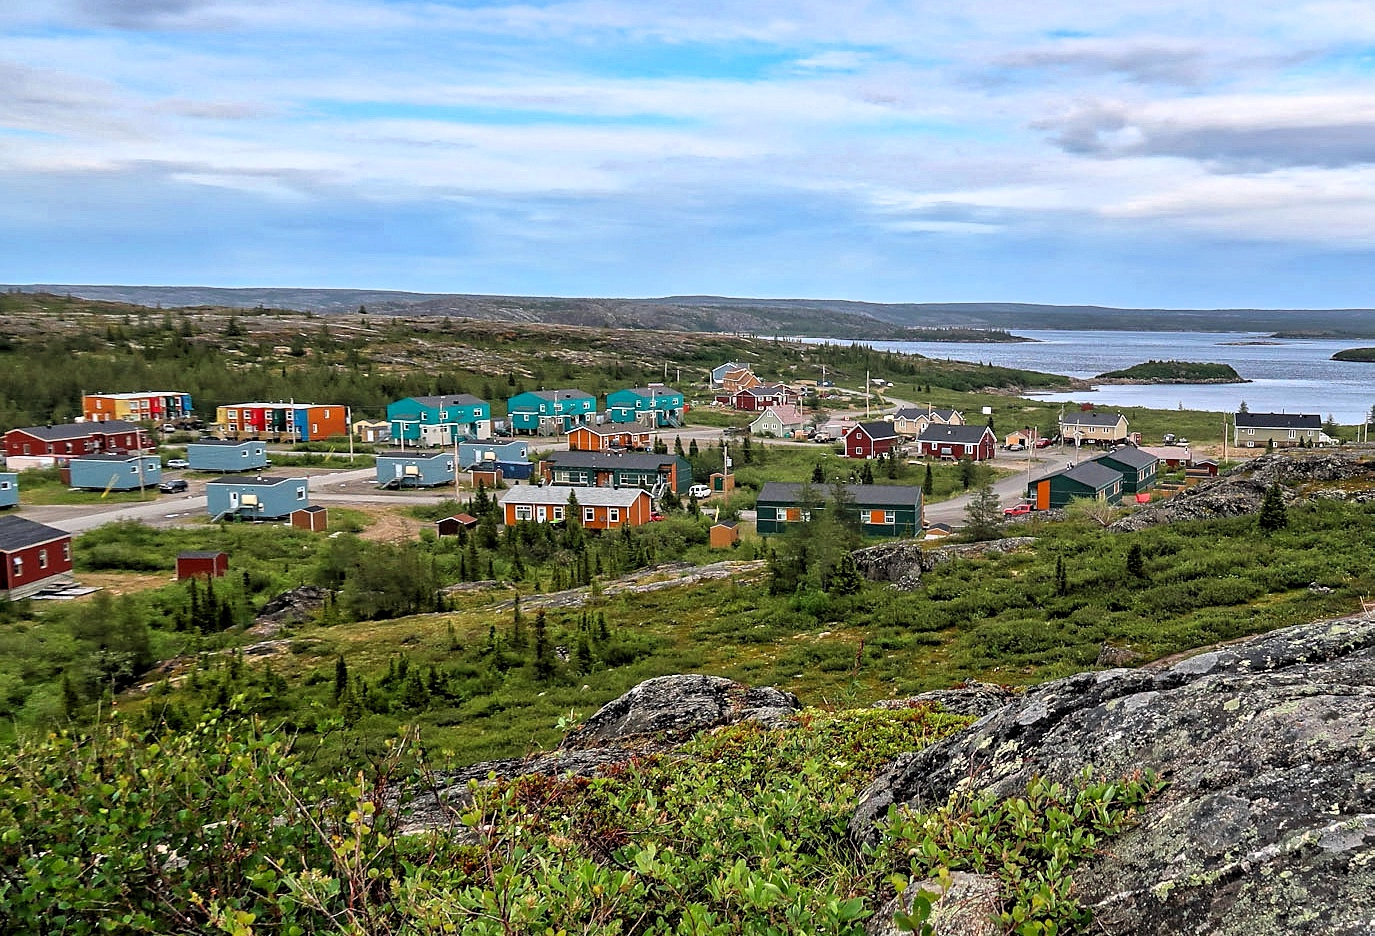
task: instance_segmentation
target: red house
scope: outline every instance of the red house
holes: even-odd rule
[[[760,385],[741,390],[729,398],[734,409],[749,411],[761,411],[772,406],[795,405],[798,401],[798,396],[787,387],[780,385]]]
[[[570,521],[592,530],[617,529],[624,526],[639,526],[649,522],[653,516],[652,501],[648,492],[639,488],[591,488],[560,486],[520,486],[509,490],[501,499],[505,524],[510,527],[522,522],[560,523]],[[570,502],[570,494],[576,503]]]
[[[995,458],[996,437],[991,427],[976,425],[943,425],[929,422],[921,431],[917,438],[918,449],[921,455],[958,460],[966,458],[976,461]]]
[[[16,516],[0,517],[0,598],[18,600],[27,597],[51,585],[72,583],[71,534]]]
[[[178,554],[176,562],[177,577],[178,581],[199,576],[211,577],[223,577],[228,572],[228,554],[221,551],[189,551]]]
[[[617,449],[648,450],[652,447],[652,434],[637,426],[626,428],[580,426],[568,433],[568,450],[573,451],[588,451],[603,452]]]
[[[857,423],[844,434],[844,453],[846,457],[857,458],[869,458],[890,453],[898,447],[901,439],[892,424],[886,421]]]
[[[152,447],[152,441],[147,432],[136,424],[121,420],[110,420],[97,423],[93,422],[19,428],[11,429],[4,434],[4,449],[8,466],[13,470],[21,470],[65,465],[73,457],[90,454],[122,453]]]

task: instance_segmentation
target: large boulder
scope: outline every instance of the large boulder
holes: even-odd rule
[[[1033,688],[964,731],[894,763],[865,791],[849,825],[852,839],[872,842],[891,803],[936,807],[957,790],[979,788],[1007,796],[1020,793],[1035,774],[1070,783],[1086,766],[1109,778],[1148,768],[1168,779],[1169,787],[1144,810],[1143,821],[1073,873],[1079,898],[1095,915],[1094,932],[1124,936],[1155,934],[1371,936],[1375,926],[1375,620],[1351,618],[1293,627],[1151,671],[1117,670],[1083,674]]]

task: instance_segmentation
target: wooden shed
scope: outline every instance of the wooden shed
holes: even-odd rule
[[[322,506],[314,505],[294,510],[290,515],[290,520],[293,527],[319,532],[326,531],[328,526],[327,515],[327,509]]]
[[[187,551],[178,554],[176,562],[177,577],[179,581],[198,576],[221,577],[228,573],[228,554],[221,551]]]
[[[709,532],[710,538],[710,548],[719,549],[729,548],[738,544],[740,537],[737,523],[733,521],[723,521],[712,525]]]
[[[480,484],[488,489],[495,489],[501,486],[504,475],[500,468],[490,469],[473,467],[470,472],[472,486],[476,489]]]
[[[436,522],[437,536],[456,536],[463,530],[470,530],[476,527],[480,522],[477,518],[465,513],[462,513],[441,519]]]

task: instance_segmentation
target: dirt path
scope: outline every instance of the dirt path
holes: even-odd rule
[[[353,505],[349,509],[366,514],[369,518],[369,524],[359,535],[362,539],[379,542],[392,543],[418,540],[421,529],[433,529],[433,524],[408,516],[391,507],[384,507]]]

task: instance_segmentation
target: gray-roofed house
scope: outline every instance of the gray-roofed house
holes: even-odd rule
[[[28,597],[50,586],[72,583],[71,534],[22,517],[12,515],[0,517],[0,598],[17,600]]]
[[[1123,479],[1121,473],[1096,461],[1090,460],[1035,479],[1027,485],[1026,496],[1036,510],[1060,508],[1067,506],[1071,500],[1078,498],[1095,498],[1113,504],[1120,504],[1123,488]]]
[[[985,425],[949,425],[929,423],[921,431],[917,439],[919,454],[939,458],[960,459],[969,458],[975,462],[994,458],[996,453],[996,436],[992,429]]]
[[[1136,494],[1146,492],[1155,486],[1159,460],[1154,455],[1132,446],[1124,446],[1098,456],[1095,461],[1121,474],[1123,479],[1123,494]]]
[[[572,488],[565,486],[534,486],[522,485],[507,490],[500,498],[505,524],[510,527],[522,522],[563,522],[570,520],[587,529],[602,530],[641,525],[650,521],[653,513],[649,492],[640,488]]]
[[[186,449],[188,466],[194,470],[228,472],[258,470],[268,466],[266,443],[259,440],[217,440],[209,439],[187,444]]]
[[[917,536],[923,528],[923,501],[921,488],[917,486],[852,484],[843,486],[848,500],[847,510],[859,521],[861,530],[866,536]],[[789,524],[807,521],[810,511],[833,508],[833,492],[828,486],[783,482],[767,482],[761,489],[757,499],[756,531],[763,536],[786,532]]]
[[[645,452],[612,452],[571,451],[550,453],[541,464],[541,476],[546,484],[583,487],[640,488],[650,491],[656,499],[669,490],[684,496],[693,483],[692,466],[683,456]]]
[[[74,457],[62,471],[64,478],[72,487],[85,490],[122,491],[138,490],[151,487],[156,488],[161,480],[161,459],[156,455],[93,454]]]
[[[1062,414],[1059,419],[1059,431],[1063,440],[1070,443],[1097,444],[1125,442],[1128,438],[1128,423],[1124,414],[1092,411],[1082,411]]]
[[[378,453],[375,461],[376,479],[381,488],[404,488],[433,487],[453,483],[455,479],[455,458],[452,450],[427,451],[423,450],[398,450]]]
[[[207,508],[211,519],[233,518],[261,520],[287,518],[296,510],[309,506],[308,483],[306,478],[266,477],[259,476],[255,478],[237,477],[222,477],[209,481],[206,487]]]
[[[1290,447],[1334,444],[1334,440],[1323,432],[1321,417],[1315,414],[1256,413],[1238,412],[1233,414],[1234,444],[1238,447]]]

